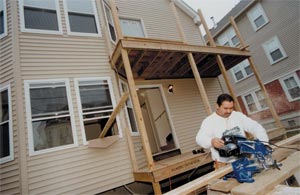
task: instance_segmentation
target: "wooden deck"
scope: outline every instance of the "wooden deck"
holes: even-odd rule
[[[147,168],[141,169],[135,172],[134,173],[134,177],[136,181],[149,182],[153,183],[157,183],[163,180],[177,175],[196,168],[200,166],[205,165],[211,162],[212,162],[211,156],[209,152],[202,153],[198,154],[194,154],[192,152],[183,154],[175,156],[174,156],[170,158],[154,162],[154,165],[152,171]]]

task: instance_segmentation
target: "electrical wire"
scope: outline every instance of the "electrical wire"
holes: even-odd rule
[[[300,149],[296,148],[281,146],[279,146],[273,143],[264,141],[260,141],[260,142],[269,144],[274,146],[278,148],[291,149],[293,150],[300,151]]]

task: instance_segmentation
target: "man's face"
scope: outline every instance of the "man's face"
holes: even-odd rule
[[[218,106],[217,109],[216,113],[222,117],[227,118],[230,116],[233,110],[234,106],[234,102],[224,101],[221,106]]]

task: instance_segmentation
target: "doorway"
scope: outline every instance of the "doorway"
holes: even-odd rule
[[[160,86],[138,86],[137,92],[144,121],[151,150],[153,155],[166,152],[175,149],[176,145],[174,139],[174,134],[173,132],[169,114],[162,91]]]

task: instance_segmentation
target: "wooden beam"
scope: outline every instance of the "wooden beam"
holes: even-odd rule
[[[171,1],[170,4],[171,8],[175,18],[177,27],[178,30],[182,41],[185,42],[186,42],[186,40],[185,36],[184,31],[180,22],[180,20],[177,12],[176,7],[173,1]]]
[[[159,182],[152,182],[152,184],[154,192],[155,195],[161,195],[162,194]]]
[[[136,172],[138,169],[136,157],[135,153],[132,139],[130,131],[128,127],[127,127],[124,129],[127,140],[127,143],[129,151],[131,158],[132,165],[133,171],[134,172]]]
[[[188,59],[194,75],[202,100],[203,103],[207,114],[209,115],[213,112],[212,111],[208,98],[205,88],[201,79],[200,75],[198,71],[198,69],[193,57],[192,53],[188,53]]]
[[[250,55],[248,58],[248,59],[250,66],[260,87],[266,99],[266,101],[270,110],[271,113],[276,123],[279,128],[285,129],[278,115],[272,102],[264,85],[258,73],[256,66],[254,65],[254,61]],[[246,45],[236,24],[232,16],[230,19],[230,21],[231,23],[238,38],[239,38],[241,46],[243,47],[247,46]]]
[[[140,49],[157,50],[157,51],[161,50],[179,52],[196,52],[208,54],[213,55],[220,54],[231,55],[246,56],[246,57],[250,56],[250,52],[248,51],[242,51],[238,48],[229,47],[227,48],[216,46],[215,47],[203,46],[189,45],[181,43],[163,42],[165,41],[157,42],[152,42],[147,40],[143,41],[135,40],[128,40],[122,39],[121,42],[124,49]]]
[[[110,6],[114,22],[114,26],[117,34],[117,38],[119,39],[123,39],[122,30],[121,28],[119,19],[118,14],[117,7],[115,1],[116,0],[110,0]]]
[[[152,59],[149,63],[149,64],[145,69],[143,73],[143,77],[147,77],[152,73],[151,69],[153,65],[153,64],[158,57],[159,57],[162,52],[162,50],[160,50],[160,51],[156,53],[155,57],[153,58]]]
[[[106,134],[113,123],[117,115],[120,111],[127,100],[129,96],[129,93],[127,92],[123,94],[118,104],[115,108],[110,116],[110,117],[107,122],[99,136],[99,138],[101,138],[105,137]]]
[[[170,58],[171,57],[174,55],[174,52],[170,52],[172,53],[168,53],[164,59],[163,57],[160,61],[160,62],[157,63],[157,65],[149,76],[151,77],[156,74],[157,70],[161,69],[162,65],[163,67],[164,65]]]
[[[136,120],[139,130],[142,140],[142,142],[149,169],[152,170],[153,166],[153,159],[151,150],[147,134],[145,125],[142,114],[138,97],[136,90],[136,86],[134,80],[130,64],[127,51],[126,50],[122,48],[121,51],[122,58],[124,63],[124,66],[127,78],[129,90],[136,118]]]

